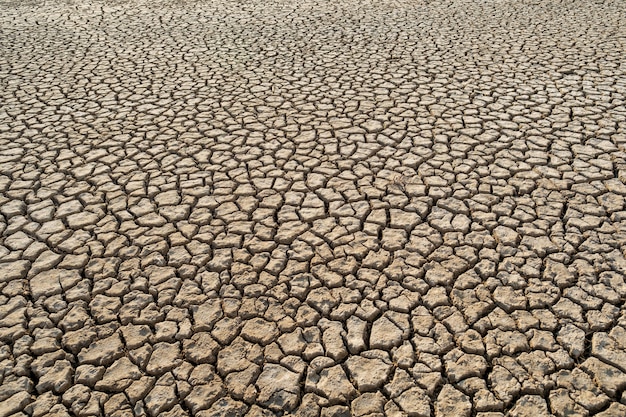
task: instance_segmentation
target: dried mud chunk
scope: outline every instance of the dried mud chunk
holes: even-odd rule
[[[593,376],[594,380],[602,390],[611,396],[615,396],[626,387],[626,373],[593,357],[588,359],[580,365],[583,370]]]
[[[370,337],[370,347],[373,349],[388,349],[399,346],[402,342],[403,338],[403,331],[393,322],[387,317],[383,316],[375,321],[372,326]]]
[[[487,361],[482,356],[464,353],[458,349],[454,349],[444,356],[446,372],[451,382],[457,382],[473,376],[478,377],[482,376],[487,371]]]
[[[226,394],[226,390],[222,382],[219,378],[214,378],[214,379],[205,384],[197,385],[194,386],[184,400],[185,403],[193,413],[198,413],[199,411],[208,409],[218,400]]]
[[[72,379],[74,372],[72,365],[68,360],[59,360],[41,376],[36,387],[37,391],[41,393],[46,391],[51,390],[55,393],[59,394],[64,392],[72,386]]]
[[[249,407],[245,403],[234,400],[228,397],[220,399],[213,404],[208,410],[204,410],[197,413],[197,417],[220,417],[224,416],[235,417],[243,417],[247,412]]]
[[[593,355],[605,361],[611,365],[616,367],[626,373],[626,349],[618,345],[618,342],[607,333],[595,333],[592,338],[592,355]],[[626,344],[626,341],[621,343]]]
[[[558,416],[565,416],[569,415],[574,416],[588,416],[588,411],[583,408],[573,400],[566,389],[558,389],[550,392],[549,398],[550,408],[553,413]]]
[[[149,360],[146,366],[146,370],[149,374],[156,375],[161,375],[168,371],[173,369],[179,365],[181,361],[180,347],[179,342],[171,343],[160,342],[160,343],[155,344]]]
[[[290,411],[294,409],[299,402],[300,392],[300,384],[299,386],[300,375],[285,368],[279,365],[271,364],[266,364],[258,378],[256,384],[259,389],[259,395],[257,399],[261,404],[275,411],[285,410]]]
[[[82,349],[78,356],[79,363],[83,364],[104,365],[109,365],[124,355],[124,346],[118,333],[114,333],[113,335],[107,338],[95,341],[88,347]]]
[[[141,378],[142,374],[139,368],[126,357],[122,357],[107,368],[101,380],[95,383],[95,388],[104,391],[120,392],[131,386],[132,382]]]
[[[383,412],[386,401],[385,397],[379,392],[374,393],[365,393],[353,400],[350,407],[354,416],[357,417],[362,417],[376,415],[383,415]]]
[[[557,387],[568,389],[573,400],[589,411],[597,411],[606,405],[610,400],[598,387],[593,381],[590,376],[577,367],[571,371],[567,370],[560,370],[554,377],[556,381]]]
[[[345,363],[351,378],[355,381],[357,389],[361,392],[375,391],[381,387],[388,379],[392,370],[392,365],[379,358],[368,358],[361,356],[352,356]]]
[[[472,406],[469,397],[456,389],[451,385],[447,384],[441,390],[435,402],[435,417],[451,416],[452,415],[462,417],[469,417],[472,410]]]
[[[541,397],[537,395],[525,395],[519,399],[509,413],[511,417],[550,417],[551,414],[548,410],[547,402]]]
[[[255,318],[250,320],[246,321],[241,331],[241,335],[243,338],[252,342],[258,343],[264,346],[274,341],[278,337],[280,333],[275,323],[259,318]]]
[[[521,390],[521,385],[514,375],[502,366],[496,364],[489,376],[489,382],[495,395],[506,404],[510,403]]]
[[[217,299],[211,299],[198,306],[193,306],[193,316],[195,325],[194,328],[197,331],[208,331],[212,330],[213,326],[219,319],[223,317],[223,312],[221,300]]]
[[[77,283],[81,278],[79,271],[72,270],[50,269],[52,270],[43,271],[29,279],[29,282],[31,294],[34,299],[38,299],[42,297],[49,297],[61,293],[64,288],[69,288]]]
[[[626,405],[618,403],[612,403],[607,409],[595,415],[595,416],[600,417],[618,417],[622,416],[626,414]]]
[[[4,282],[8,282],[12,281],[16,279],[21,279],[25,278],[29,267],[31,262],[24,260],[19,261],[7,262],[0,264],[0,283]]]
[[[424,391],[416,387],[414,387],[407,390],[397,397],[395,401],[406,414],[410,417],[431,417],[430,399]]]
[[[19,415],[18,413],[26,408],[33,400],[31,394],[27,392],[23,391],[17,393],[2,401],[0,401],[0,415],[6,416],[15,415]]]
[[[557,334],[557,340],[568,352],[573,358],[577,358],[584,353],[585,337],[586,337],[585,332],[578,327],[570,323],[562,327]]]
[[[350,382],[340,364],[332,367],[323,369],[318,373],[310,373],[306,378],[315,384],[315,390],[332,402],[337,403],[345,403],[350,401],[358,395],[357,391]]]
[[[161,415],[174,407],[178,400],[176,393],[174,380],[171,374],[166,374],[160,378],[152,389],[146,396],[144,401],[149,415],[153,417]]]

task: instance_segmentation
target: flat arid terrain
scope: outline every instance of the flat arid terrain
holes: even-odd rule
[[[185,417],[548,417],[626,417],[626,3],[620,0],[248,0],[76,1],[0,0],[0,417]]]

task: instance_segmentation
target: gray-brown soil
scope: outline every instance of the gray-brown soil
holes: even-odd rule
[[[371,0],[141,1],[91,2],[55,1],[0,1],[0,416],[162,416],[463,417],[626,416],[626,8],[623,1],[553,0]]]

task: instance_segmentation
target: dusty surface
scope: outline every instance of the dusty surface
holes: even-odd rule
[[[626,13],[621,1],[216,1],[204,2],[0,2],[0,415],[39,416],[408,416],[626,416],[626,257],[626,25]]]

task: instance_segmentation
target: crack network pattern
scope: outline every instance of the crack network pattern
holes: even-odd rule
[[[626,54],[626,9],[621,1],[438,0],[46,1],[0,0],[0,416],[306,416],[517,417],[626,415]]]

